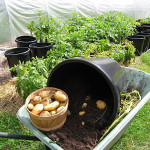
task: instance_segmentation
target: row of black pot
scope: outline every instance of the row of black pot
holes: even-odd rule
[[[141,55],[142,52],[144,52],[150,48],[150,29],[146,29],[148,30],[141,30],[141,32],[138,32],[133,35],[127,37],[127,38],[129,41],[133,41],[133,44],[136,49],[135,55],[136,54],[137,55]]]
[[[51,44],[49,43],[37,43],[37,39],[35,37],[31,36],[19,36],[21,37],[17,37],[15,41],[17,44],[17,48],[27,47],[30,48],[30,53],[31,57],[40,57],[38,58],[44,57],[45,59],[48,50],[51,48]]]
[[[45,59],[48,50],[50,49],[52,45],[49,43],[37,43],[37,41],[35,37],[29,36],[19,36],[21,37],[17,37],[15,41],[17,44],[17,48],[14,48],[6,51],[4,54],[8,61],[8,64],[10,68],[19,63],[20,60],[22,62],[31,61],[32,56],[33,57],[40,57],[38,58],[44,57]],[[16,76],[16,72],[12,72],[11,70],[11,74],[13,76],[11,77]]]

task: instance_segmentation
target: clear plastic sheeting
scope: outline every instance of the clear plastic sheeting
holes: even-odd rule
[[[83,16],[94,16],[98,14],[102,14],[104,12],[114,11],[118,11],[129,14],[129,15],[134,17],[136,19],[142,18],[150,16],[150,0],[121,0],[123,1],[117,0],[0,0],[0,43],[8,41],[14,41],[14,40],[17,36],[24,35],[28,35],[30,34],[28,29],[27,28],[27,24],[33,20],[36,20],[36,14],[38,10],[42,10],[42,16],[50,17],[51,16],[55,17],[62,20],[66,20],[71,14],[75,14],[76,13]]]

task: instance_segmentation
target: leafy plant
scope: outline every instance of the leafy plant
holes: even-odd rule
[[[42,17],[41,16],[42,12],[40,11],[38,11],[37,14],[38,21],[36,24],[35,21],[30,21],[32,22],[27,25],[29,26],[27,26],[30,31],[30,33],[31,35],[36,37],[39,41],[40,39],[40,42],[47,42],[47,41],[49,42],[51,40],[61,32],[60,21],[58,21],[51,16],[50,18]]]
[[[112,46],[110,50],[110,57],[119,62],[124,62],[125,58],[125,51],[126,51],[124,46],[123,46],[120,44],[112,44]]]
[[[125,62],[128,61],[129,61],[129,65],[131,60],[133,58],[135,61],[135,54],[134,54],[136,50],[134,46],[133,46],[131,41],[129,41],[125,40],[124,42],[124,46],[126,50],[125,53]]]
[[[84,27],[85,24],[88,20],[88,18],[84,16],[82,16],[82,17],[76,14],[72,14],[71,17],[68,18],[64,25],[65,30],[68,32],[72,32],[80,30],[80,28]]]
[[[150,17],[145,17],[147,18],[143,18],[139,20],[139,23],[144,24],[150,24]]]
[[[135,90],[129,93],[127,93],[121,94],[121,104],[119,114],[113,122],[105,132],[101,138],[100,137],[99,143],[114,127],[120,122],[121,122],[124,117],[137,105],[137,102],[138,104],[140,100],[141,102],[141,97],[138,91]]]
[[[19,62],[19,64],[14,66],[15,67],[11,68],[11,71],[16,71],[17,73],[17,81],[16,85],[18,94],[21,96],[23,96],[24,100],[26,99],[29,94],[38,89],[42,88],[46,86],[48,74],[49,72],[49,68],[48,63],[45,59],[35,58],[32,62],[28,61],[26,63],[22,62],[23,63]]]
[[[128,60],[130,65],[131,58],[132,59],[135,59],[135,53],[134,55],[135,50],[134,45],[133,47],[132,42],[125,40],[125,41],[119,44],[111,44],[111,49],[109,51],[110,56],[109,54],[109,56],[119,62],[126,63]]]

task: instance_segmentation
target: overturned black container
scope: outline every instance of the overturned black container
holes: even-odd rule
[[[119,87],[117,84],[124,70],[116,61],[110,58],[103,57],[87,60],[81,57],[75,57],[66,60],[58,64],[52,71],[48,79],[47,86],[50,87],[56,87],[61,89],[65,91],[68,95],[70,100],[69,105],[69,110],[72,110],[78,107],[77,103],[84,102],[86,95],[90,95],[94,98],[95,104],[98,99],[105,101],[107,104],[107,109],[105,113],[104,118],[101,116],[99,116],[98,123],[98,128],[104,128],[112,123],[116,117],[120,104],[120,92],[122,89],[123,84],[119,82]]]
[[[32,43],[34,44],[30,44],[29,47],[31,50],[31,57],[37,57],[41,58],[42,57],[46,58],[47,51],[50,50],[51,46],[52,46],[51,43]]]
[[[20,47],[29,47],[30,44],[38,42],[37,41],[37,39],[35,37],[31,36],[20,36],[16,38],[15,41],[17,44],[18,49]]]
[[[19,48],[15,48],[8,50],[4,53],[5,57],[7,57],[9,68],[13,67],[13,66],[18,64],[20,60],[22,62],[30,61],[30,49],[26,47],[23,48],[23,47]],[[13,77],[17,75],[17,73],[12,71],[11,72],[11,76]]]

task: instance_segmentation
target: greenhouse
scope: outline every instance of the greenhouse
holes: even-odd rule
[[[41,1],[41,0],[32,1],[28,0],[24,1],[14,0],[16,1],[10,0],[1,0],[0,5],[0,19],[1,17],[0,24],[0,43],[7,41],[13,40],[18,36],[23,35],[27,35],[29,34],[29,30],[27,30],[27,24],[33,20],[36,16],[37,11],[40,10],[42,11],[42,16],[48,17],[52,16],[62,20],[65,20],[70,17],[71,14],[78,14],[84,16],[94,16],[98,14],[102,14],[104,12],[114,11],[118,11],[129,14],[130,15],[136,19],[144,18],[145,17],[149,17],[150,13],[150,1],[148,0],[143,0],[141,4],[141,0],[123,0],[122,2],[118,2],[118,0],[112,0],[114,1],[108,0],[102,0],[100,1],[96,0],[90,1],[92,0],[64,0],[60,2],[59,0],[51,0],[53,1],[45,0]]]
[[[0,125],[0,149],[5,150],[15,149],[39,150],[95,150],[136,149],[144,149],[148,150],[150,145],[149,136],[150,112],[149,108],[150,102],[150,0],[127,0],[123,1],[115,0],[58,0],[38,0],[34,1],[28,0],[1,0],[0,3],[0,116],[1,120]]]

